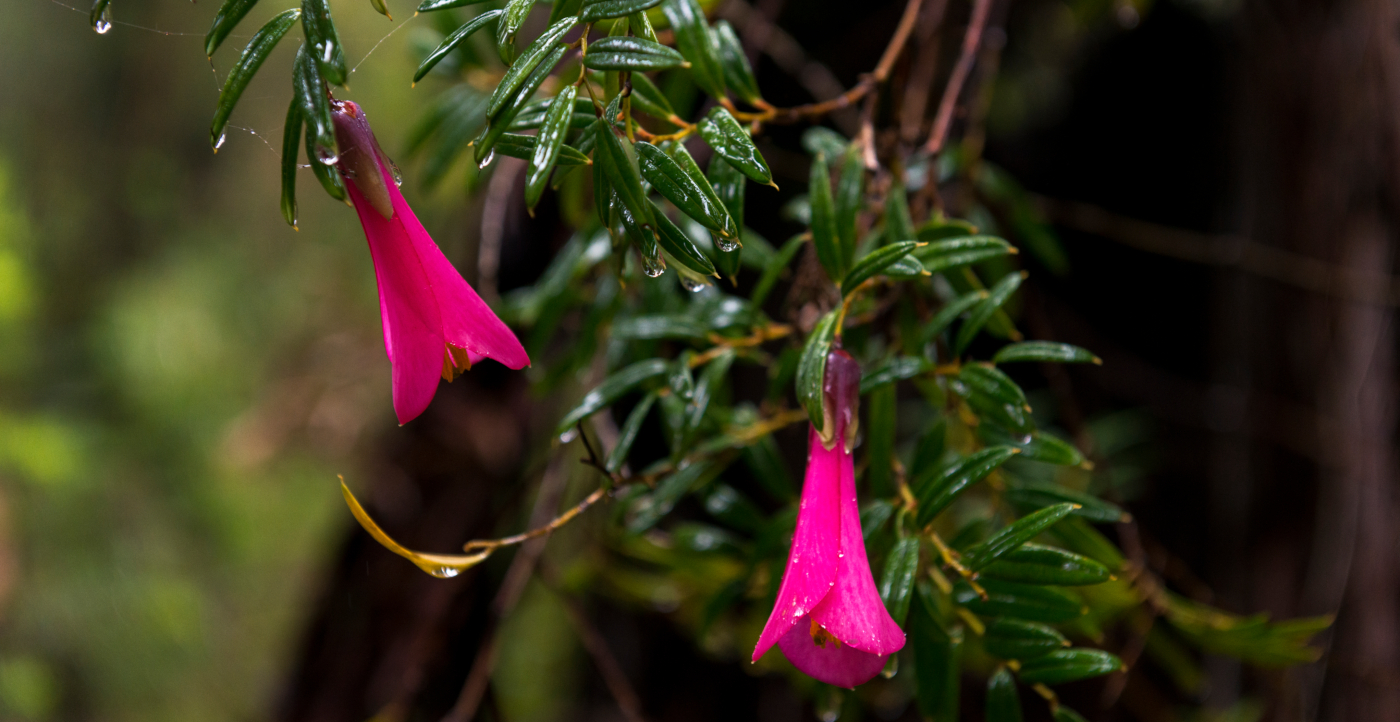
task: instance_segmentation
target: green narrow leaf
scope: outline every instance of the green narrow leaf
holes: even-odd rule
[[[704,502],[705,509],[711,516],[733,528],[752,533],[758,533],[766,523],[767,517],[754,503],[743,494],[729,485],[720,483],[716,485]]]
[[[867,437],[867,477],[870,491],[877,497],[887,497],[895,492],[893,475],[894,445],[897,417],[895,386],[883,385],[871,392],[868,405]]]
[[[954,344],[954,356],[961,356],[976,335],[1019,287],[1023,279],[1022,273],[1014,272],[1005,276],[990,289],[988,297],[979,303],[970,313],[968,318],[959,329]]]
[[[798,234],[789,239],[773,257],[765,264],[763,272],[750,298],[751,303],[756,307],[761,307],[783,270],[789,266],[806,241],[806,234]]]
[[[370,0],[372,6],[375,10],[377,12],[392,20],[392,17],[389,12],[386,5],[385,0]]]
[[[978,231],[977,227],[963,219],[951,219],[943,217],[941,213],[936,213],[934,217],[922,224],[917,230],[919,240],[930,242],[942,239],[976,235]]]
[[[634,111],[639,110],[660,120],[669,121],[677,115],[665,96],[645,74],[635,74],[631,77],[632,89],[631,101]]]
[[[1112,654],[1101,650],[1082,648],[1073,648],[1055,651],[1036,659],[1025,662],[1018,673],[1021,680],[1028,684],[1038,684],[1055,685],[1108,674],[1118,670],[1123,666],[1120,659]]]
[[[743,457],[753,476],[769,495],[776,500],[786,502],[796,497],[796,491],[791,476],[777,444],[771,435],[766,435],[743,449]]]
[[[884,219],[885,223],[885,238],[887,243],[896,241],[913,240],[917,238],[907,203],[906,193],[902,184],[894,183],[887,194]]]
[[[842,157],[850,147],[850,141],[843,135],[825,126],[814,126],[804,131],[801,141],[803,147],[811,156],[822,155],[828,158]]]
[[[862,377],[860,387],[861,394],[871,393],[896,382],[914,377],[932,369],[932,364],[924,358],[903,356],[892,358],[866,372]]]
[[[937,272],[1009,254],[1014,254],[1018,251],[1003,239],[993,236],[964,236],[950,239],[930,240],[929,234],[920,233],[918,240],[928,242],[915,254],[924,265],[932,271]]]
[[[553,5],[546,25],[552,25],[556,22],[564,18],[577,15],[581,12],[582,4],[582,0],[556,0]]]
[[[959,722],[963,633],[960,627],[945,629],[938,619],[938,611],[926,582],[918,586],[912,612],[909,637],[913,647],[915,686],[919,711],[934,722]]]
[[[493,93],[487,108],[487,116],[494,119],[500,111],[509,106],[522,92],[523,88],[541,62],[552,54],[562,38],[577,23],[577,18],[569,17],[558,21],[545,30],[511,65]],[[500,25],[498,25],[498,36],[500,33]]]
[[[1088,350],[1068,344],[1046,341],[1026,341],[1007,345],[998,351],[993,358],[994,363],[1026,362],[1089,363],[1101,365],[1102,361]]]
[[[339,39],[330,11],[328,0],[302,0],[302,8],[301,19],[310,55],[316,62],[321,76],[332,85],[344,85],[348,75],[343,47]]]
[[[883,499],[876,499],[861,507],[860,516],[863,540],[868,541],[882,530],[885,525],[893,515],[894,507],[890,502]]]
[[[727,461],[707,459],[695,462],[664,478],[657,485],[656,490],[641,498],[631,511],[633,515],[625,525],[629,533],[638,534],[652,527],[672,510],[677,502],[689,492],[703,488],[719,474],[727,464]]]
[[[640,37],[655,42],[659,42],[648,13],[644,10],[638,10],[628,15],[629,32],[635,36]]]
[[[808,198],[810,209],[810,225],[813,243],[818,259],[832,281],[839,282],[845,275],[848,269],[836,231],[836,221],[829,174],[823,155],[819,154],[814,158],[810,168]]]
[[[635,144],[641,174],[658,193],[669,200],[681,211],[709,229],[726,238],[738,239],[739,231],[728,211],[708,181],[683,147],[676,149],[676,160],[651,143],[640,141]]]
[[[761,95],[753,71],[743,50],[742,45],[729,22],[725,20],[718,20],[711,30],[714,45],[727,87],[732,90],[743,100],[752,105],[761,100]]]
[[[603,169],[603,164],[596,160],[599,156],[596,146],[596,139],[601,128],[607,127],[602,120],[598,120],[588,129],[583,132],[584,138],[593,137],[594,153],[595,161],[592,165],[593,192],[595,208],[600,224],[611,232],[613,223],[609,214],[613,193]]]
[[[474,144],[474,156],[478,164],[483,163],[494,149],[496,143],[505,133],[521,110],[530,102],[533,95],[549,76],[554,67],[565,54],[566,48],[558,47],[543,61],[538,64],[528,78],[518,89],[518,93],[512,98],[512,102],[494,116]]]
[[[726,92],[724,77],[703,11],[695,0],[666,0],[662,6],[674,32],[676,44],[681,53],[691,64],[691,73],[697,85],[705,92],[716,99],[724,97]]]
[[[617,473],[625,463],[645,419],[656,400],[658,394],[654,392],[646,395],[630,413],[619,433],[617,443],[609,454],[605,466],[609,473]]]
[[[210,143],[216,152],[222,143],[227,122],[242,93],[267,57],[300,16],[300,10],[290,9],[275,16],[258,30],[243,51],[227,77],[219,96],[210,131]]]
[[[985,722],[1021,722],[1023,718],[1017,687],[1014,677],[1006,667],[1002,666],[995,671],[988,680],[987,695],[985,705]]]
[[[1067,502],[1080,505],[1073,513],[1095,523],[1112,523],[1126,520],[1130,517],[1123,509],[1094,495],[1068,489],[1057,484],[1046,482],[1027,482],[1020,486],[1007,490],[1007,499],[1017,506],[1029,508],[1039,508]]]
[[[971,388],[981,392],[1003,403],[1011,404],[1029,409],[1029,405],[1023,390],[1003,372],[993,367],[972,363],[962,367],[959,373],[959,380]]]
[[[842,165],[835,198],[836,226],[843,257],[848,265],[853,262],[857,245],[857,221],[864,199],[864,184],[865,170],[858,149],[852,144],[842,154]]]
[[[441,61],[474,33],[483,28],[494,23],[498,22],[504,11],[500,10],[491,10],[478,15],[459,27],[449,35],[433,50],[429,53],[415,71],[412,82],[417,83]]]
[[[228,35],[256,4],[258,0],[226,0],[217,13],[212,25],[205,38],[205,48],[207,57],[211,57]],[[103,0],[99,0],[105,9],[107,2]]]
[[[651,215],[654,220],[658,241],[665,250],[683,266],[706,276],[718,276],[715,268],[709,258],[693,244],[691,240],[666,215],[663,211],[653,205],[651,209]]]
[[[919,557],[919,540],[915,537],[907,537],[897,541],[887,556],[879,587],[880,594],[889,613],[896,623],[903,626],[909,611],[910,599],[918,569]]]
[[[538,136],[533,136],[509,133],[505,133],[500,136],[496,143],[495,149],[498,154],[528,160],[532,160],[538,148]],[[576,148],[566,145],[561,145],[555,160],[556,165],[564,166],[587,165],[591,162],[589,158]]]
[[[911,240],[894,243],[878,248],[861,259],[849,270],[839,284],[844,296],[849,296],[865,281],[879,274],[904,257],[919,244]]]
[[[616,338],[629,340],[648,339],[673,339],[704,340],[709,333],[709,329],[688,316],[681,314],[649,314],[620,319],[613,324],[612,335]]]
[[[707,179],[716,195],[727,210],[730,217],[737,228],[743,228],[746,177],[720,156],[713,155],[708,168]],[[742,261],[742,249],[739,244],[727,249],[725,244],[716,243],[716,268],[722,276],[735,281]]]
[[[612,187],[612,211],[621,223],[627,235],[636,247],[642,259],[644,273],[650,277],[660,276],[666,268],[666,263],[662,255],[652,219],[648,217],[643,220],[638,219],[635,213],[620,199],[617,189]],[[646,201],[650,213],[650,202]]]
[[[796,377],[796,391],[798,400],[807,411],[810,421],[820,434],[826,433],[824,422],[824,399],[823,386],[825,366],[830,352],[839,311],[838,307],[824,315],[818,322],[809,335],[804,346]]]
[[[992,447],[972,454],[945,469],[933,471],[923,477],[914,479],[913,490],[918,499],[916,526],[923,528],[939,513],[952,503],[967,487],[983,478],[1018,453],[1016,449],[1008,447]]]
[[[646,10],[659,4],[661,0],[583,0],[580,18],[582,22],[594,22],[600,20],[621,17]]]
[[[685,420],[684,437],[684,446],[689,446],[703,419],[715,394],[727,375],[736,355],[734,349],[727,349],[707,364],[697,380]]]
[[[980,421],[998,425],[1015,436],[1028,436],[1034,432],[1033,419],[1024,407],[998,400],[981,391],[968,386],[956,379],[950,386],[953,391],[965,399],[969,408],[975,412]]]
[[[1061,704],[1053,711],[1052,716],[1053,722],[1088,722],[1085,718],[1075,711]]]
[[[1010,618],[998,618],[988,624],[982,641],[988,653],[1005,660],[1030,660],[1069,646],[1069,641],[1059,632],[1053,628],[1040,623]]]
[[[556,433],[563,434],[570,430],[577,422],[610,405],[623,395],[642,383],[663,375],[669,371],[669,363],[662,359],[654,358],[640,361],[612,374],[586,395],[575,408],[565,415],[556,428]]]
[[[1111,575],[1107,567],[1092,559],[1060,549],[1027,543],[982,568],[981,573],[984,577],[1024,583],[1063,586],[1078,586],[1098,584],[1109,580]]]
[[[527,171],[525,197],[527,208],[532,210],[539,201],[545,187],[546,182],[564,144],[565,136],[569,129],[578,87],[569,84],[559,93],[551,104],[538,134],[536,146]]]
[[[329,103],[324,90],[324,84],[318,73],[318,66],[314,59],[307,55],[307,44],[302,44],[295,59],[293,75],[295,95],[306,121],[305,145],[309,164],[314,174],[325,190],[332,198],[343,201],[348,197],[339,172],[321,159],[337,157],[336,144],[330,117]]]
[[[587,53],[583,61],[585,66],[591,69],[603,71],[622,71],[645,72],[681,67],[688,64],[679,52],[656,42],[637,37],[621,36],[604,38],[589,44]]]
[[[931,343],[960,316],[968,311],[978,303],[988,297],[988,293],[984,290],[978,290],[960,296],[947,303],[924,327],[917,347],[921,349]]]
[[[1021,458],[1066,466],[1080,466],[1085,461],[1083,455],[1072,445],[1045,432],[1037,431],[1027,437],[1016,437],[994,425],[979,425],[977,430],[978,436],[989,443],[1015,446],[1021,450]]]
[[[510,65],[515,58],[515,40],[517,32],[528,16],[534,4],[534,0],[508,0],[503,15],[496,25],[496,44],[499,58],[505,65]],[[530,69],[526,69],[522,75],[530,73]]]
[[[284,134],[281,161],[282,180],[281,193],[281,210],[285,220],[296,229],[297,223],[297,204],[295,195],[297,164],[302,128],[305,122],[299,98],[293,97],[290,103],[284,124]]]
[[[1064,503],[1038,510],[1007,526],[984,542],[966,552],[963,556],[964,565],[974,571],[980,570],[1025,543],[1068,515],[1074,508],[1074,504]]]
[[[716,106],[699,122],[699,130],[702,137],[718,154],[733,165],[746,176],[758,183],[778,187],[773,183],[771,173],[766,162],[754,144],[749,134],[725,108]],[[675,3],[693,2],[693,0],[669,0],[668,7]]]
[[[985,600],[965,581],[956,581],[952,594],[953,600],[978,616],[987,617],[1010,617],[1049,623],[1060,623],[1076,619],[1087,611],[1082,602],[1067,593],[1052,587],[1014,583],[991,579],[985,579],[978,582],[989,595]]]
[[[595,163],[601,165],[609,185],[640,225],[650,226],[651,205],[642,187],[639,165],[632,143],[620,137],[607,125],[600,123],[594,127],[595,141]]]
[[[908,477],[917,481],[924,477],[927,472],[935,468],[942,458],[946,447],[947,423],[946,417],[940,414],[933,422],[929,423],[917,441],[914,454],[908,473]]]
[[[460,7],[488,2],[491,0],[423,0],[415,10],[420,13]],[[558,7],[560,3],[554,5]]]

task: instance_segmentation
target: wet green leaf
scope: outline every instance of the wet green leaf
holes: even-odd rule
[[[964,294],[947,303],[924,327],[920,341],[919,348],[931,342],[946,329],[959,317],[988,296],[986,291],[979,290]]]
[[[879,587],[880,594],[891,617],[903,627],[909,610],[911,594],[919,564],[919,540],[915,537],[907,537],[897,541],[887,556]]]
[[[1089,351],[1069,344],[1045,341],[1026,341],[1007,345],[998,351],[992,359],[997,363],[1026,362],[1088,363],[1101,364],[1101,360]]]
[[[609,376],[582,399],[578,405],[565,415],[556,428],[556,433],[563,434],[570,430],[577,422],[610,405],[623,395],[639,385],[669,372],[669,363],[663,359],[653,358],[637,362]]]
[[[1021,722],[1023,718],[1016,682],[1011,672],[1004,667],[998,667],[988,680],[987,693],[985,704],[985,722]]]
[[[414,84],[420,80],[438,64],[441,60],[452,52],[475,32],[487,26],[498,22],[504,11],[500,10],[491,10],[478,15],[459,27],[449,35],[433,50],[428,54],[416,70],[413,79]]]
[[[1005,276],[989,290],[989,295],[972,309],[967,320],[959,328],[954,345],[954,354],[960,356],[978,333],[1019,287],[1023,279],[1022,273],[1014,272]]]
[[[1078,466],[1084,463],[1084,456],[1072,445],[1056,437],[1042,431],[1036,431],[1028,437],[1017,437],[991,424],[978,426],[978,435],[989,443],[1001,444],[1015,446],[1021,450],[1021,458],[1066,466]]]
[[[316,62],[321,76],[332,85],[344,85],[348,75],[343,47],[339,39],[330,11],[328,0],[302,0],[301,11],[301,19],[308,49],[308,53]]]
[[[887,194],[884,217],[885,225],[885,243],[917,239],[907,202],[906,193],[902,184],[894,183]]]
[[[518,134],[504,133],[496,142],[495,149],[498,154],[528,160],[532,160],[538,149],[538,137]],[[590,159],[580,151],[570,146],[561,144],[558,155],[555,161],[557,165],[563,166],[586,165],[590,163]]]
[[[660,120],[669,120],[677,115],[666,97],[646,75],[638,73],[631,76],[632,90],[631,101],[634,111],[639,110]]]
[[[1021,508],[1040,508],[1063,503],[1071,503],[1081,505],[1073,513],[1095,523],[1112,523],[1126,520],[1128,516],[1121,508],[1094,495],[1076,491],[1050,482],[1028,482],[1005,491],[1007,500]]]
[[[654,491],[638,500],[632,510],[632,515],[626,526],[629,532],[635,534],[645,531],[653,526],[671,511],[677,502],[689,492],[702,488],[716,477],[727,466],[728,460],[707,459],[694,462],[660,480]]]
[[[1095,560],[1060,549],[1027,543],[984,567],[980,572],[984,577],[1031,584],[1066,586],[1077,586],[1097,584],[1107,581],[1111,575],[1107,568]]]
[[[534,129],[538,129],[542,125],[550,107],[553,103],[553,98],[546,98],[532,101],[523,108],[512,123],[509,129],[513,131]],[[590,98],[575,98],[572,111],[569,116],[569,129],[581,129],[588,128],[597,118]]]
[[[1012,617],[1026,620],[1053,623],[1067,622],[1081,616],[1085,611],[1084,605],[1076,598],[1058,589],[1051,587],[1015,583],[992,579],[983,579],[978,582],[989,595],[985,601],[965,580],[955,583],[952,596],[954,601],[980,617]]]
[[[631,239],[642,259],[645,274],[651,277],[659,276],[667,267],[659,244],[654,221],[648,216],[639,219],[632,209],[622,202],[615,185],[612,189],[612,212],[621,223],[627,235]],[[650,202],[646,201],[648,214],[651,208]]]
[[[836,228],[844,258],[849,262],[854,259],[858,241],[857,234],[857,219],[864,202],[864,187],[865,169],[858,150],[853,144],[841,154],[842,161],[835,199]]]
[[[677,260],[681,265],[705,276],[714,276],[718,275],[712,262],[668,216],[660,209],[653,205],[652,212],[658,241],[664,250]]]
[[[933,272],[940,272],[1009,254],[1016,254],[1016,249],[1004,240],[996,236],[968,236],[932,241],[917,250],[915,255],[927,269]],[[925,240],[922,234],[918,240]]]
[[[716,106],[699,122],[699,130],[702,137],[718,154],[752,180],[761,184],[774,186],[771,173],[766,162],[754,144],[749,134],[725,108]],[[667,7],[674,3],[693,2],[693,0],[669,0]]]
[[[601,166],[609,185],[618,196],[622,203],[642,225],[651,225],[651,206],[642,187],[638,160],[632,144],[624,138],[620,138],[609,126],[599,123],[594,127],[595,141],[595,162]]]
[[[672,202],[678,209],[704,226],[726,238],[737,239],[739,234],[738,228],[720,198],[683,147],[676,148],[674,159],[656,146],[646,142],[639,142],[635,145],[642,175],[658,193]]]
[[[713,155],[708,168],[707,179],[713,191],[727,211],[734,225],[739,228],[743,228],[746,178],[733,166],[717,155]],[[738,244],[728,251],[722,244],[716,244],[716,265],[719,273],[732,281],[736,279],[742,259],[742,247]]]
[[[534,71],[518,89],[518,93],[512,98],[510,103],[493,117],[474,143],[474,157],[478,164],[483,163],[494,150],[497,142],[505,133],[521,110],[529,104],[533,95],[544,82],[567,50],[559,46],[543,61],[537,64]]]
[[[492,1],[490,0],[423,0],[416,9],[417,12],[427,12],[472,5]]]
[[[919,242],[910,240],[898,242],[878,248],[855,263],[838,285],[842,289],[843,295],[848,296],[858,288],[865,281],[878,275],[905,256],[917,246]]]
[[[806,340],[798,368],[796,380],[796,391],[798,400],[807,411],[811,423],[821,433],[825,433],[824,420],[824,403],[823,382],[827,357],[831,349],[839,309],[833,309],[820,319]]]
[[[753,71],[743,50],[742,45],[729,22],[725,20],[718,20],[711,30],[719,61],[727,87],[734,92],[743,100],[751,104],[762,99]]]
[[[603,71],[622,71],[647,72],[680,67],[687,64],[684,58],[676,50],[652,41],[636,37],[622,36],[604,38],[589,44],[587,54],[584,58],[584,65],[591,69]]]
[[[1103,675],[1116,671],[1122,667],[1121,661],[1113,654],[1097,649],[1074,648],[1054,651],[1037,659],[1026,661],[1018,672],[1020,679],[1027,684],[1038,684],[1055,685]]]
[[[998,401],[1029,409],[1029,405],[1023,390],[1003,372],[993,367],[973,363],[963,366],[959,373],[959,380],[967,386],[983,393]]]
[[[347,196],[340,174],[321,159],[336,157],[336,146],[329,105],[317,64],[307,53],[307,44],[299,48],[294,64],[294,95],[306,120],[306,147],[309,164],[318,180],[329,195],[338,200],[345,200]]]
[[[581,12],[582,4],[582,0],[555,0],[552,6],[547,25],[552,25],[562,19],[568,17],[577,15]]]
[[[582,22],[594,22],[599,20],[622,17],[659,5],[661,0],[583,0],[580,18]]]
[[[294,96],[290,103],[284,125],[284,134],[281,161],[282,180],[281,193],[281,210],[285,220],[295,228],[297,224],[297,204],[295,194],[298,154],[304,120],[300,100]]]
[[[1068,515],[1076,505],[1063,503],[1041,509],[1026,516],[1007,526],[979,545],[968,550],[963,556],[964,565],[974,571],[978,571],[1022,545]]]
[[[205,45],[206,55],[211,57],[229,34],[256,4],[258,0],[225,0],[218,12],[205,38]],[[107,0],[99,0],[105,11]],[[94,20],[94,25],[101,15],[100,10]]]
[[[217,151],[223,141],[226,124],[242,93],[267,57],[286,33],[297,21],[301,13],[294,7],[275,16],[258,30],[243,51],[225,81],[217,102],[215,115],[211,124],[210,135],[211,146]]]
[[[630,413],[619,432],[618,441],[607,457],[605,465],[609,473],[617,473],[624,465],[645,419],[656,400],[657,396],[654,392],[645,396]]]
[[[983,642],[987,652],[1002,659],[1011,660],[1030,660],[1069,646],[1069,641],[1059,632],[1053,628],[1040,623],[1008,618],[998,618],[987,624]]]
[[[977,389],[971,388],[959,380],[955,380],[950,386],[954,392],[960,395],[967,401],[968,407],[974,411],[982,422],[989,422],[1000,426],[1015,437],[1027,437],[1034,432],[1034,424],[1029,412],[1022,406],[1001,401]]]
[[[515,40],[518,31],[525,21],[533,8],[534,0],[508,0],[504,9],[504,13],[496,24],[495,39],[499,58],[505,65],[511,65],[516,56]],[[528,75],[531,69],[526,69],[523,74]]]
[[[810,208],[810,225],[813,243],[819,260],[831,281],[838,281],[844,277],[849,267],[837,236],[835,211],[828,169],[822,155],[818,154],[813,160],[810,170],[808,197]]]
[[[110,0],[94,0],[89,12],[89,19],[90,25],[100,33],[105,33],[110,26],[110,15],[109,10]]]
[[[914,377],[932,369],[932,365],[926,359],[919,357],[900,356],[891,358],[864,373],[861,380],[860,391],[862,395],[869,393],[889,384]]]
[[[527,208],[533,209],[542,195],[546,181],[557,160],[562,163],[563,157],[560,152],[564,145],[565,137],[569,129],[577,90],[577,86],[569,85],[560,91],[551,105],[537,137],[537,141],[527,172],[525,198]],[[589,159],[580,152],[574,151],[585,163]]]
[[[972,484],[980,480],[1018,453],[1016,449],[1009,447],[992,447],[974,453],[945,468],[931,471],[920,478],[916,478],[911,486],[918,499],[917,526],[922,529],[939,513],[949,506],[956,498]]]
[[[674,32],[676,45],[680,52],[691,64],[691,74],[697,84],[704,92],[717,99],[725,96],[724,76],[703,10],[695,0],[667,0],[661,5]]]
[[[555,50],[563,36],[576,24],[577,18],[570,17],[560,20],[549,27],[527,47],[525,51],[513,62],[497,86],[487,107],[487,116],[493,118],[516,99],[522,92],[526,82],[545,58],[549,57]]]

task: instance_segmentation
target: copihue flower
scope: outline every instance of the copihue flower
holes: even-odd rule
[[[449,381],[482,359],[491,358],[515,370],[530,364],[527,354],[515,335],[488,307],[444,255],[420,223],[399,190],[389,160],[380,149],[361,107],[351,101],[333,101],[333,118],[339,153],[338,166],[365,232],[375,269],[386,352],[392,367],[393,404],[400,424],[406,423],[425,411],[436,392],[439,378]]]
[[[820,681],[851,689],[880,673],[889,655],[904,647],[905,635],[886,609],[876,587],[866,554],[857,504],[852,446],[856,428],[860,373],[858,362],[842,350],[833,350],[828,357],[823,385],[828,413],[823,427],[832,432],[827,441],[814,426],[810,428],[808,465],[790,555],[773,610],[759,638],[751,660],[756,661],[776,644],[795,668]]]

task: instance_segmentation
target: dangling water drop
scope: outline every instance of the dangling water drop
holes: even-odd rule
[[[825,695],[819,694],[815,708],[816,716],[822,722],[835,722],[840,716],[843,700],[842,690],[833,687]]]
[[[571,442],[578,437],[578,433],[577,428],[571,428],[559,435],[559,442],[566,444]]]
[[[93,28],[97,34],[106,34],[112,28],[111,13],[110,6],[105,8],[98,19],[93,23]]]
[[[315,148],[317,160],[324,165],[330,166],[336,164],[339,160],[339,156],[335,153],[333,149],[318,145]]]
[[[226,140],[226,133],[221,135],[214,144],[212,148],[216,151],[220,149]]]
[[[721,252],[729,253],[738,250],[741,246],[737,239],[724,237],[717,234],[712,234],[712,239]]]
[[[432,576],[445,579],[450,579],[459,575],[460,570],[450,567],[439,567],[439,568],[431,572]]]
[[[666,266],[664,259],[659,254],[653,255],[642,254],[643,268],[643,272],[649,277],[653,278],[658,277],[664,273]]]
[[[403,175],[401,170],[393,161],[386,158],[390,167],[391,175],[396,186],[397,187],[401,187],[403,183]]]
[[[484,169],[491,164],[494,159],[495,155],[494,147],[478,165],[478,169]]]
[[[881,676],[886,679],[890,679],[897,675],[899,669],[898,654],[891,654],[885,666],[881,672]]]
[[[703,289],[709,285],[703,281],[681,274],[680,277],[680,283],[685,290],[692,292],[697,292]]]

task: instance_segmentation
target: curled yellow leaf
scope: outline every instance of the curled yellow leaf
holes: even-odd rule
[[[346,485],[344,479],[340,477],[343,495],[353,515],[363,528],[379,543],[390,551],[409,560],[424,571],[433,576],[441,578],[452,578],[483,561],[494,551],[494,547],[473,554],[459,555],[438,554],[418,552],[405,548],[386,534],[367,513]]]

